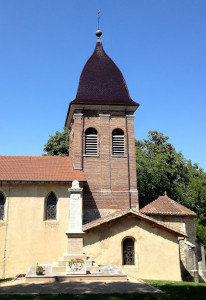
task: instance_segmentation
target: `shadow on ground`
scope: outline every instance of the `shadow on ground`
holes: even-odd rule
[[[60,282],[36,284],[27,283],[22,280],[18,280],[10,284],[4,284],[0,285],[0,294],[29,294],[33,293],[42,294],[106,294],[123,293],[121,294],[128,293],[155,293],[159,292],[149,285],[145,283],[141,283],[128,281],[110,282],[89,281]]]

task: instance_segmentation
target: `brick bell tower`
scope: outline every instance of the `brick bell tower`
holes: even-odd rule
[[[100,37],[102,34],[100,30],[96,31],[97,40],[95,50],[85,65],[80,77],[76,98],[70,103],[66,120],[65,125],[70,131],[70,147],[69,151],[74,170],[83,170],[87,181],[84,186],[83,191],[83,213],[84,223],[86,223],[111,213],[117,210],[131,209],[139,210],[136,174],[135,145],[134,132],[134,112],[138,108],[139,104],[133,101],[130,97],[128,89],[122,73],[108,55],[104,51]]]

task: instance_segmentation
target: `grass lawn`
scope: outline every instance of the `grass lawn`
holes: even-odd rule
[[[7,278],[5,279],[0,279],[0,283],[7,282],[5,281],[10,281],[14,278]]]
[[[0,295],[0,300],[61,300],[120,300],[154,300],[177,300],[175,299],[182,300],[186,299],[193,300],[206,300],[206,284],[182,282],[163,281],[145,280],[148,283],[161,290],[165,292],[164,294],[116,294],[110,295],[106,294],[90,295],[89,294],[85,295],[67,295],[63,294],[51,295]]]

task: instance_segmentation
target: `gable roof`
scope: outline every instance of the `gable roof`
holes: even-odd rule
[[[159,196],[158,198],[152,201],[143,200],[140,204],[142,207],[139,212],[146,214],[151,215],[167,215],[186,216],[191,216],[195,217],[196,213],[187,208],[166,196]]]
[[[56,181],[60,181],[60,182],[77,180],[81,181],[85,181],[85,179],[83,171],[75,170],[73,169],[70,157],[44,156],[0,156],[0,181]]]
[[[115,213],[110,214],[98,219],[86,224],[82,226],[83,231],[87,231],[97,227],[101,225],[125,216],[133,215],[133,216],[143,220],[153,225],[154,226],[161,228],[164,230],[171,232],[177,235],[178,236],[187,237],[187,234],[182,231],[173,228],[173,227],[166,225],[162,222],[149,217],[141,213],[139,213],[130,209],[126,209],[128,210],[119,211],[113,212]]]

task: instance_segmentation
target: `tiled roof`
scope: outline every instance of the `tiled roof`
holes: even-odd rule
[[[142,207],[140,210],[141,213],[144,213],[150,215],[168,215],[187,216],[196,216],[196,213],[185,207],[173,200],[166,196],[159,196],[158,198],[148,203],[145,201],[140,202],[140,204]]]
[[[112,60],[105,52],[103,48],[101,40],[98,38],[94,52],[85,65],[82,71],[77,92],[76,99],[71,102],[76,104],[80,103],[91,104],[118,104],[139,106],[139,104],[133,101],[130,97],[128,89],[124,78],[120,70]]]
[[[70,157],[40,156],[0,156],[0,181],[72,181],[74,180],[85,181],[84,175],[83,171],[73,170],[73,169]]]
[[[185,232],[175,229],[172,227],[164,224],[163,222],[155,220],[141,213],[128,209],[127,210],[119,211],[113,212],[115,213],[110,214],[98,219],[86,224],[82,226],[83,231],[87,231],[103,224],[122,217],[128,215],[132,215],[138,218],[150,223],[154,226],[161,228],[170,232],[174,233],[179,236],[183,236],[185,237],[187,236]]]

